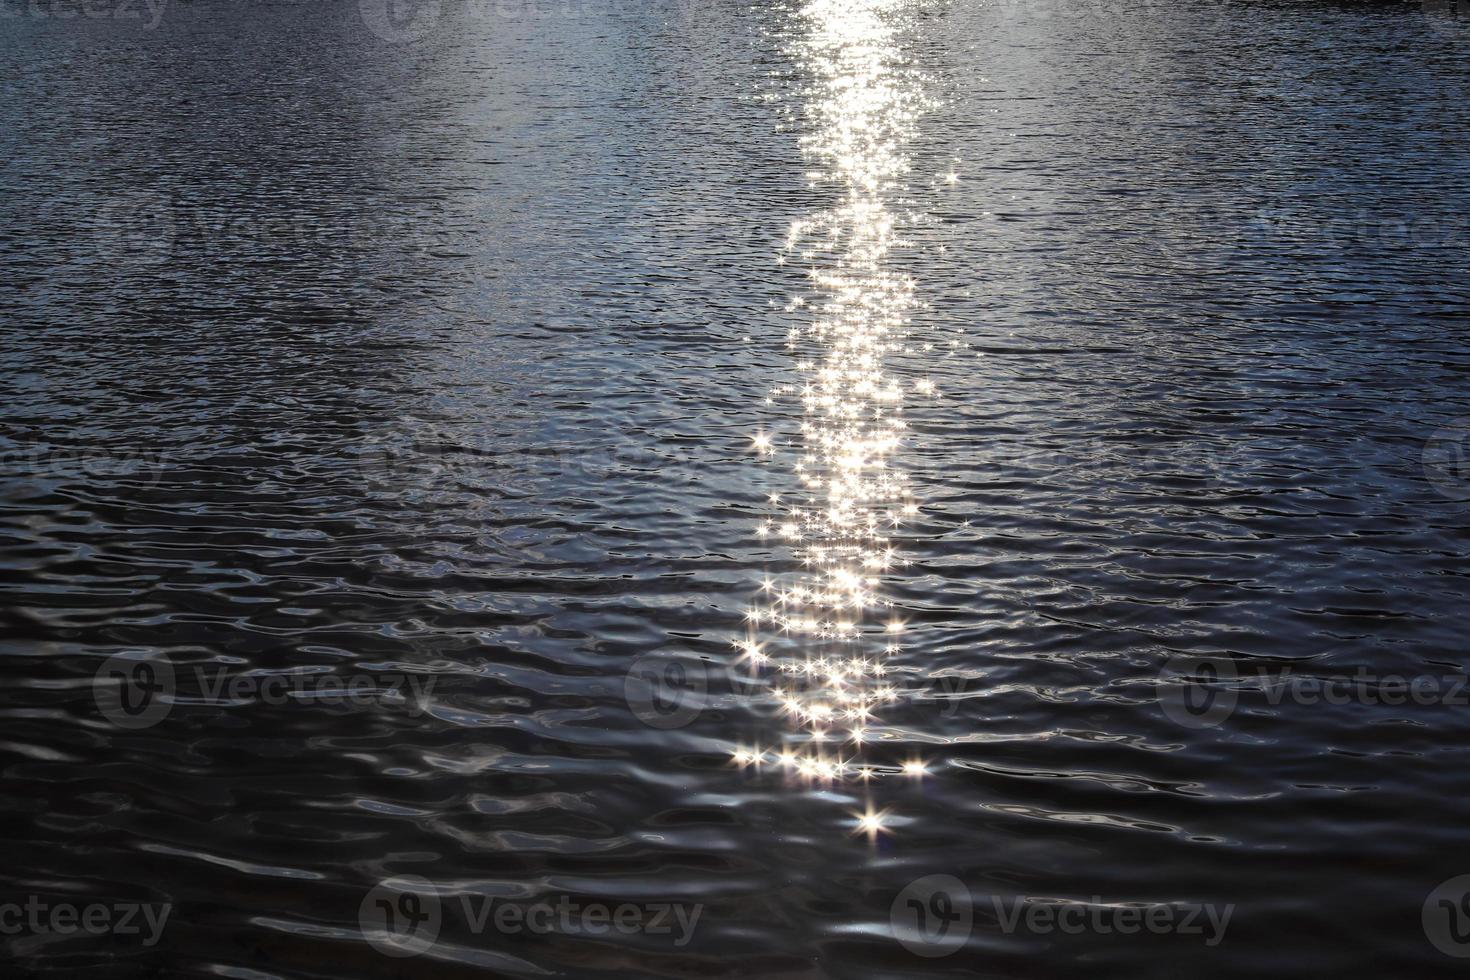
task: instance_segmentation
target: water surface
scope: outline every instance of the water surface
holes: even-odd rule
[[[1246,676],[1462,675],[1469,485],[1425,476],[1425,440],[1470,414],[1466,320],[1467,34],[1415,5],[817,0],[811,3],[231,4],[202,0],[129,19],[7,7],[0,62],[4,558],[5,894],[172,904],[162,941],[26,934],[5,938],[18,970],[231,976],[903,977],[1437,975],[1455,968],[1420,928],[1421,905],[1444,879],[1466,872],[1466,706],[1274,702],[1262,684],[1226,685],[1235,708],[1201,727],[1169,700],[1185,655]],[[700,906],[693,936],[485,932],[456,912],[460,898]],[[1006,929],[1000,911],[1021,900],[1234,908],[1224,937]],[[437,942],[414,959],[384,956],[358,913],[374,886],[401,875],[427,879],[446,906]],[[307,696],[210,700],[195,679],[412,676],[431,693],[362,707]],[[904,888],[935,873],[962,881],[974,922],[959,948],[924,957],[894,937]],[[116,655],[173,666],[178,689],[155,725],[122,728],[98,708],[93,675]]]

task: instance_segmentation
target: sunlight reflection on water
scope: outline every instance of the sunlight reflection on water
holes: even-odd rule
[[[875,712],[899,697],[884,662],[897,652],[904,624],[882,592],[882,576],[901,562],[889,536],[919,510],[903,471],[892,462],[903,442],[905,385],[885,368],[888,355],[904,350],[916,283],[887,260],[898,244],[894,205],[905,189],[910,145],[925,101],[923,78],[902,64],[895,41],[895,22],[906,5],[892,0],[817,0],[803,10],[810,32],[797,43],[799,58],[816,80],[806,108],[811,128],[802,145],[812,186],[834,189],[841,204],[792,223],[779,263],[807,265],[811,284],[786,309],[808,315],[804,326],[792,329],[787,339],[801,381],[775,388],[773,397],[799,399],[803,410],[800,432],[783,441],[762,430],[752,438],[756,452],[790,462],[790,492],[772,495],[773,514],[757,531],[790,547],[795,568],[768,578],[747,614],[747,636],[737,644],[745,665],[775,674],[777,695],[792,724],[780,747],[737,747],[734,761],[746,767],[772,763],[809,781],[863,780],[889,772],[923,775],[921,760],[886,768],[862,763],[862,745],[870,738]],[[869,807],[859,818],[858,830],[874,834],[884,829],[882,814]],[[910,386],[919,395],[934,395],[933,383],[921,379]]]

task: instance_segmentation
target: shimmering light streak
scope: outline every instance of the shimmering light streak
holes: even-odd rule
[[[793,488],[770,497],[774,513],[756,529],[760,538],[788,548],[797,570],[767,580],[747,614],[747,636],[736,644],[744,661],[771,670],[780,703],[791,725],[786,747],[769,755],[742,747],[734,758],[742,767],[769,761],[781,769],[813,781],[862,780],[896,769],[853,765],[842,753],[857,754],[871,741],[875,713],[898,696],[883,678],[905,624],[883,592],[881,578],[899,564],[889,535],[919,512],[901,469],[893,464],[907,431],[903,411],[906,389],[925,396],[936,394],[929,381],[904,382],[887,372],[889,355],[907,348],[906,336],[915,283],[888,261],[898,240],[892,203],[902,191],[910,163],[906,155],[923,104],[920,80],[904,66],[895,37],[895,20],[911,6],[911,0],[813,0],[802,11],[809,30],[796,51],[816,80],[803,147],[812,187],[832,189],[839,205],[792,224],[779,262],[807,266],[808,293],[791,299],[785,310],[802,319],[787,338],[799,380],[775,389],[773,399],[789,399],[802,408],[799,432],[782,441],[763,429],[752,434],[752,448],[760,456],[789,462]],[[883,815],[868,809],[858,826],[872,837],[883,830]]]

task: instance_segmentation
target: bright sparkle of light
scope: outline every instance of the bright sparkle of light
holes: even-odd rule
[[[742,748],[737,748],[733,754],[733,761],[737,764],[743,767],[751,765],[759,765],[764,759],[764,752],[758,749],[754,750]]]
[[[865,834],[871,841],[883,833],[892,833],[885,820],[889,815],[889,810],[876,811],[870,802],[863,813],[853,813],[856,823],[853,834]]]

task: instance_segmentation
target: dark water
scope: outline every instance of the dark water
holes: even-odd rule
[[[1463,692],[1470,541],[1470,320],[1470,22],[1416,5],[893,0],[722,2],[168,3],[85,7],[8,1],[0,41],[3,682],[3,902],[168,904],[160,935],[0,926],[11,973],[264,977],[1428,976],[1461,971],[1470,940],[1453,877],[1470,873],[1470,706]],[[852,336],[893,340],[864,368],[905,390],[902,437],[880,456],[919,508],[887,532],[895,562],[875,575],[873,624],[904,623],[882,680],[819,682],[739,662],[739,640],[823,658],[883,641],[794,637],[746,618],[766,576],[801,581],[800,549],[831,541],[757,534],[801,488],[802,361],[846,350],[821,323],[833,304]],[[888,686],[860,748],[774,703]],[[627,929],[476,924],[486,901],[628,910]],[[389,913],[425,929],[438,932],[423,949],[377,929]],[[1133,906],[1177,927],[1122,931]],[[1081,908],[1081,930],[1046,926],[1058,908]],[[818,409],[806,438],[837,432]],[[858,495],[859,515],[899,505]],[[1412,679],[1428,704],[1391,696]],[[666,904],[690,927],[654,924]]]

